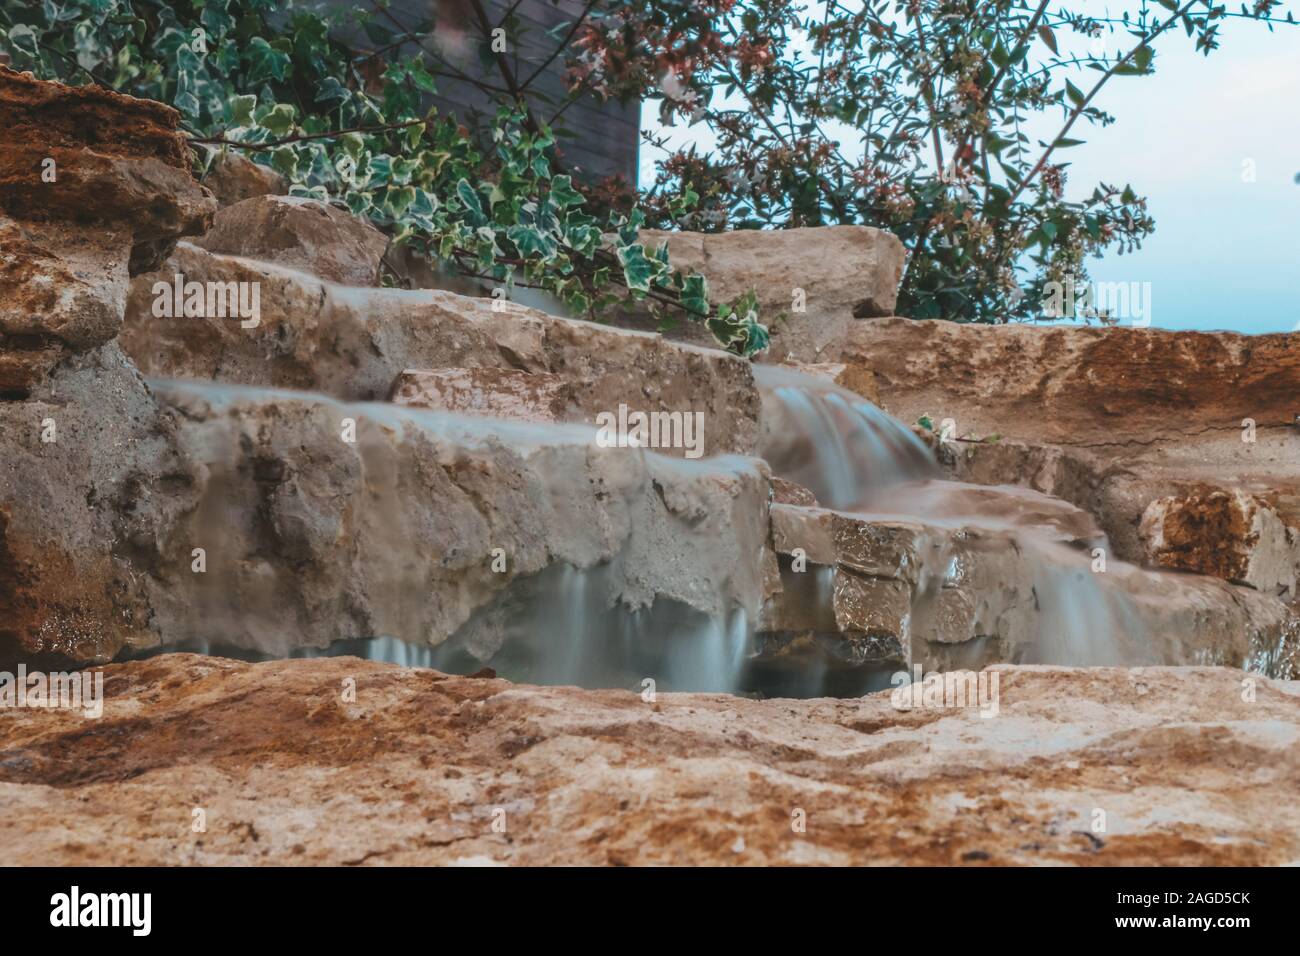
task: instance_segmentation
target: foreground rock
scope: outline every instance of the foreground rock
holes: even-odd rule
[[[896,710],[887,692],[855,700],[759,701],[712,695],[661,694],[653,705],[634,692],[544,688],[366,663],[352,658],[248,665],[219,659],[176,655],[106,668],[104,716],[98,723],[61,711],[9,710],[0,715],[0,836],[12,865],[385,864],[892,864],[1273,865],[1300,862],[1300,807],[1283,797],[1300,787],[1300,686],[1255,678],[1216,668],[1094,669],[998,668],[998,715],[982,719],[977,708]],[[207,831],[194,833],[195,809],[203,810]],[[342,698],[355,680],[355,701]]]
[[[881,318],[856,324],[829,360],[871,370],[884,408],[909,424],[925,417],[949,439],[936,445],[952,477],[987,484],[1017,483],[1066,499],[1096,515],[1120,558],[1149,565],[1209,573],[1294,599],[1300,568],[1300,429],[1295,425],[1300,391],[1300,335],[1175,332],[1156,329],[960,325]]]
[[[515,304],[466,297],[445,291],[347,288],[281,266],[212,253],[184,243],[159,271],[136,279],[131,286],[122,345],[146,375],[323,392],[346,401],[371,401],[388,399],[399,376],[408,371],[495,369],[554,376],[568,384],[562,420],[593,423],[601,412],[617,413],[620,405],[642,412],[664,411],[703,415],[704,454],[752,453],[757,445],[759,400],[750,363],[723,351],[672,343],[661,336],[550,316]],[[258,284],[260,313],[255,324],[232,315],[168,318],[154,315],[156,283],[172,286],[177,273],[187,281]]]

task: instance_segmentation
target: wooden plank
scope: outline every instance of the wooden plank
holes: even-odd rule
[[[620,174],[633,184],[637,181],[639,158],[640,104],[600,103],[596,98],[588,98],[571,106],[562,117],[575,136],[562,144],[568,166],[580,167],[586,175],[596,178]],[[530,28],[518,50],[511,50],[511,63],[518,62],[518,76],[529,77],[559,43],[546,36],[544,30],[570,22],[586,7],[582,0],[563,0],[557,5],[544,0],[522,0],[515,12]],[[440,76],[438,94],[431,98],[442,112],[463,115],[472,110],[488,111],[489,98],[470,84]],[[562,103],[566,92],[563,81],[564,59],[559,56],[535,82],[536,89]],[[392,0],[390,9],[401,22],[412,23],[428,17],[431,5],[435,10],[441,0]],[[494,67],[485,70],[474,54],[458,67],[466,74],[499,85],[502,79]],[[483,0],[491,21],[499,22],[510,4],[509,0]],[[539,102],[534,107],[546,119],[556,108]]]

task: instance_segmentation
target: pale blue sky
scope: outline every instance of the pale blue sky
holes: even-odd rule
[[[1253,333],[1297,330],[1300,323],[1300,187],[1293,179],[1300,170],[1300,27],[1279,26],[1272,34],[1260,23],[1230,20],[1221,27],[1221,48],[1205,58],[1182,32],[1164,37],[1158,44],[1155,76],[1112,79],[1097,103],[1118,120],[1109,128],[1089,127],[1079,134],[1088,144],[1071,150],[1070,193],[1087,192],[1096,182],[1129,183],[1148,200],[1156,231],[1137,253],[1091,261],[1089,269],[1097,282],[1151,282],[1151,325],[1179,329],[1230,329]],[[1114,4],[1086,0],[1070,6],[1098,16]],[[670,131],[679,142],[702,141],[702,127]],[[657,102],[647,102],[643,114],[648,129],[659,131]],[[642,179],[652,174],[654,151],[642,146]],[[1243,179],[1244,162],[1254,162],[1254,182]],[[1116,48],[1122,41],[1115,37],[1106,46]]]

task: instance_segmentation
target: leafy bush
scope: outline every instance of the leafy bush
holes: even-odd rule
[[[0,1],[0,46],[16,68],[71,83],[95,82],[129,94],[167,102],[179,110],[196,148],[241,148],[286,175],[293,194],[340,201],[418,251],[453,263],[465,274],[547,290],[579,313],[597,317],[617,304],[641,301],[706,322],[722,345],[748,355],[768,344],[751,299],[711,311],[706,279],[674,271],[664,250],[648,250],[636,241],[643,215],[635,209],[598,221],[560,163],[551,126],[532,111],[526,83],[516,78],[503,50],[519,38],[517,20],[498,35],[477,0],[485,64],[497,63],[510,78],[503,88],[459,73],[452,79],[492,89],[500,108],[474,129],[424,106],[448,70],[427,49],[432,23],[405,25],[378,3],[365,11],[284,0],[45,0],[41,3]],[[371,48],[354,48],[363,36]]]
[[[618,72],[630,94],[646,81],[639,64],[660,58],[664,121],[708,124],[717,138],[716,150],[676,149],[661,163],[659,181],[642,200],[654,224],[706,229],[858,223],[890,229],[911,251],[897,306],[901,315],[966,321],[1001,321],[1038,316],[1044,282],[1085,278],[1084,259],[1111,249],[1132,251],[1155,226],[1144,201],[1129,187],[1101,183],[1076,202],[1066,198],[1067,158],[1085,125],[1112,123],[1098,96],[1109,82],[1150,75],[1156,66],[1155,43],[1169,33],[1186,33],[1206,55],[1217,47],[1220,24],[1229,16],[1288,23],[1273,16],[1278,0],[1258,0],[1236,12],[1211,0],[1145,0],[1105,17],[1087,17],[1045,0],[864,0],[805,3],[771,0],[711,4],[716,11],[684,35],[689,53],[673,59],[656,22],[665,4],[645,0],[629,4],[636,27],[610,37],[596,31],[590,41],[603,61],[633,65]],[[689,189],[701,198],[682,214],[668,203]]]
[[[552,55],[525,75],[511,55],[526,29],[511,5],[498,23],[481,0],[431,0],[444,17],[459,18],[477,46],[483,71],[470,76],[441,52],[434,24],[406,24],[379,0],[363,10],[290,0],[0,0],[0,45],[19,68],[76,83],[90,80],[176,105],[199,145],[247,148],[291,178],[294,193],[336,198],[413,246],[478,277],[546,289],[593,318],[630,299],[707,323],[722,344],[745,355],[761,350],[768,341],[750,297],[711,311],[705,277],[674,271],[663,249],[649,250],[635,240],[641,224],[709,230],[853,223],[888,228],[910,249],[897,311],[918,318],[994,321],[1037,317],[1046,282],[1086,281],[1085,259],[1111,250],[1132,251],[1155,227],[1144,200],[1130,187],[1100,183],[1081,199],[1067,198],[1068,157],[1085,124],[1109,124],[1098,95],[1109,82],[1153,73],[1158,39],[1181,30],[1206,54],[1217,48],[1219,27],[1230,16],[1276,23],[1277,0],[1257,0],[1235,12],[1210,0],[1135,0],[1135,9],[1093,18],[1044,0],[584,0],[576,19],[555,29]],[[659,94],[664,121],[707,125],[716,147],[670,151],[649,190],[576,181],[562,166],[563,114],[581,97],[642,98]],[[474,84],[496,105],[487,119],[440,117],[422,107],[439,82]],[[542,70],[562,57],[569,86],[563,102],[552,102],[533,87]]]

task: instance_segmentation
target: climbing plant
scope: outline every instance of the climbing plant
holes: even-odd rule
[[[553,127],[530,96],[532,77],[520,77],[509,54],[524,26],[512,15],[493,21],[479,0],[446,4],[446,10],[477,29],[482,68],[472,75],[448,63],[433,42],[436,23],[406,23],[380,2],[367,7],[284,0],[0,0],[0,47],[15,68],[70,83],[94,83],[175,106],[203,164],[219,149],[238,149],[287,176],[293,194],[339,202],[387,230],[395,240],[455,266],[461,272],[503,284],[540,288],[558,297],[576,312],[596,318],[619,306],[642,301],[657,313],[705,322],[723,346],[750,355],[768,344],[751,297],[711,309],[705,276],[675,271],[664,248],[648,248],[637,240],[645,215],[634,207],[595,215],[563,160]],[[496,108],[474,118],[449,117],[426,105],[439,83],[471,83],[490,93]],[[696,198],[688,188],[670,203],[684,216]],[[557,39],[556,56],[568,54],[571,35]],[[575,83],[574,98],[589,93]],[[488,80],[496,66],[503,79]]]

